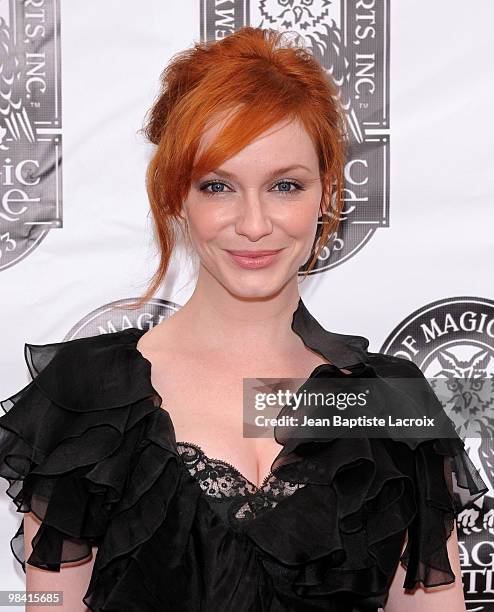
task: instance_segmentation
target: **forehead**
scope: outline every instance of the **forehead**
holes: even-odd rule
[[[250,142],[248,146],[260,143],[276,141],[295,137],[301,140],[305,138],[311,139],[303,124],[297,119],[287,118],[273,125]],[[231,118],[231,115],[222,114],[209,122],[203,131],[200,142],[203,147],[211,144],[223,130]]]
[[[310,136],[301,122],[296,119],[286,119],[273,125],[254,139],[233,156],[221,164],[222,168],[232,167],[245,163],[262,165],[290,166],[301,162],[309,165],[318,163],[316,149]],[[203,132],[197,154],[198,156],[213,143],[228,122],[229,117],[223,117],[211,123]]]

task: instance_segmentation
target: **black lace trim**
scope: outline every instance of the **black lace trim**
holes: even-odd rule
[[[280,479],[270,470],[259,487],[246,478],[235,466],[221,459],[208,457],[199,445],[189,442],[177,442],[177,448],[183,462],[191,475],[199,484],[204,494],[219,504],[230,503],[227,514],[230,521],[234,523],[250,520],[262,513],[275,507],[280,500],[290,496],[298,489],[307,485],[303,483],[291,483]]]

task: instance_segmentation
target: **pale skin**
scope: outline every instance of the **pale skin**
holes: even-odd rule
[[[299,297],[297,272],[309,257],[321,209],[322,185],[316,148],[302,125],[296,122],[282,122],[259,137],[213,172],[208,173],[192,184],[183,206],[190,242],[198,258],[199,270],[196,287],[189,301],[175,314],[144,334],[139,341],[138,349],[152,364],[151,376],[153,385],[165,400],[163,406],[171,414],[177,441],[196,442],[211,457],[221,458],[236,466],[246,478],[259,486],[281,448],[273,438],[244,438],[242,430],[242,381],[243,377],[306,378],[315,367],[328,360],[306,347],[290,325]],[[412,595],[403,591],[404,570],[400,566],[396,571],[385,612],[440,612],[447,606],[449,612],[465,612],[461,578],[451,585],[428,590],[418,587]],[[61,609],[87,611],[79,602],[86,591],[94,560],[92,559],[54,573],[27,565],[27,588],[38,590],[61,589],[71,601]],[[255,270],[244,269],[234,262],[226,250],[282,250],[274,264]],[[457,577],[461,576],[455,532],[447,543],[451,564]],[[26,559],[30,552],[30,543],[39,522],[26,514]],[[222,125],[218,121],[204,133],[202,144],[207,145]]]

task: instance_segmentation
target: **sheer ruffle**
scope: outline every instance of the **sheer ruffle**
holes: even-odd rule
[[[83,601],[91,610],[184,610],[215,609],[270,612],[285,610],[357,610],[360,603],[381,605],[408,534],[408,544],[400,560],[407,567],[405,589],[420,583],[433,586],[454,581],[446,548],[456,512],[487,490],[458,439],[407,441],[388,439],[299,439],[277,436],[282,448],[270,469],[283,480],[307,484],[271,509],[240,525],[227,525],[213,510],[196,481],[188,474],[177,452],[173,424],[150,380],[150,363],[136,350],[137,329],[49,345],[25,345],[26,359],[34,381],[0,404],[7,413],[0,418],[0,475],[9,481],[8,493],[20,512],[32,511],[42,522],[27,563],[56,572],[65,563],[91,558],[92,545],[98,548],[91,580]],[[367,362],[353,369],[351,376],[422,377],[424,409],[437,410],[436,399],[418,367],[401,359],[369,353]],[[22,522],[11,542],[12,552],[25,569]],[[347,376],[331,365],[316,368],[313,376]],[[444,474],[445,458],[455,477],[451,492]]]
[[[111,343],[104,336],[46,345],[25,345],[25,357],[34,380],[13,396],[0,403],[6,414],[0,418],[0,475],[9,481],[7,492],[20,512],[33,512],[42,523],[32,542],[32,552],[26,563],[48,570],[59,571],[61,565],[92,558],[92,545],[98,548],[91,584],[85,598],[85,604],[99,610],[118,576],[118,564],[106,573],[106,568],[119,557],[128,565],[127,555],[152,535],[161,523],[180,479],[172,426],[166,411],[158,411],[156,395],[149,382],[147,366],[134,351],[127,334],[113,334]],[[12,552],[25,571],[24,526],[22,521],[11,541]]]
[[[327,486],[329,490],[320,518],[318,546],[326,549],[330,559],[342,560],[333,567],[325,557],[319,567],[302,568],[294,584],[304,586],[304,592],[329,594],[341,589],[356,593],[383,592],[396,564],[406,533],[407,545],[400,559],[406,570],[404,588],[412,589],[421,582],[427,588],[455,582],[447,552],[447,541],[452,532],[456,515],[486,492],[487,488],[465,450],[462,440],[455,435],[451,426],[451,437],[438,439],[415,439],[371,438],[297,439],[288,435],[289,430],[275,429],[276,440],[284,446],[272,466],[278,477],[293,482]],[[357,365],[348,376],[332,366],[319,367],[313,376],[323,378],[356,376],[369,377],[376,376],[390,382],[389,387],[396,396],[396,401],[404,401],[405,393],[413,393],[413,402],[421,406],[421,415],[432,416],[442,412],[442,406],[420,369],[413,362],[377,353],[369,353],[367,362]],[[392,378],[415,378],[415,383],[407,390],[393,385]],[[327,507],[337,507],[337,515],[328,524]],[[315,519],[318,503],[309,504],[311,521]],[[317,499],[322,499],[324,489],[318,488]],[[260,526],[258,521],[251,527],[256,532]],[[299,409],[298,415],[301,420],[305,412]],[[310,561],[314,562],[318,555],[310,555]],[[306,575],[307,571],[312,575],[312,583]]]

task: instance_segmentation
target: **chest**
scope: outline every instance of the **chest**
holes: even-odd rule
[[[283,364],[266,364],[245,362],[240,365],[235,365],[220,357],[211,360],[203,359],[196,355],[182,355],[173,359],[163,352],[153,354],[149,351],[146,356],[152,362],[151,381],[163,400],[162,407],[167,410],[173,423],[177,443],[192,443],[198,447],[207,460],[220,460],[232,466],[254,487],[259,488],[269,475],[271,466],[281,448],[272,435],[264,433],[262,437],[243,437],[244,409],[244,378],[306,378],[316,366],[327,362],[323,357],[306,349]]]

